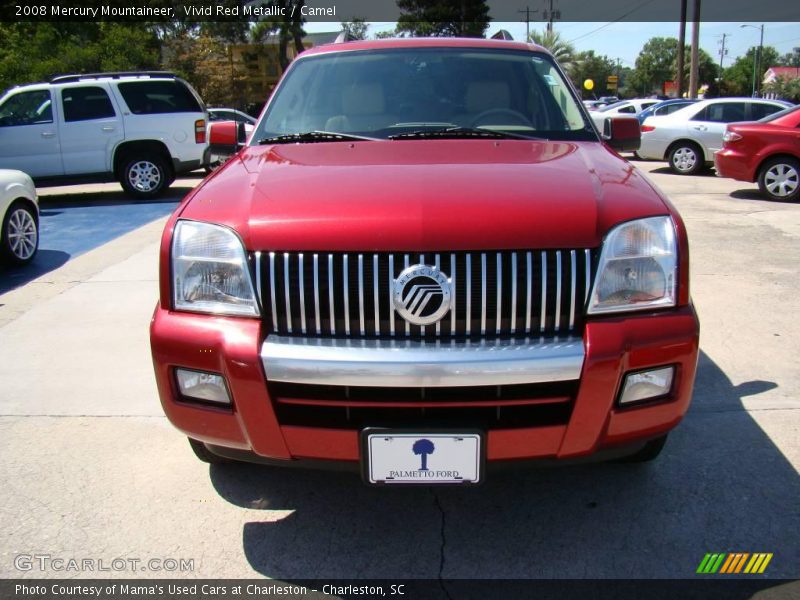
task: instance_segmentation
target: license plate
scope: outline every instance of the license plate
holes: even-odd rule
[[[482,439],[480,433],[428,432],[423,433],[380,430],[365,430],[363,447],[365,466],[364,472],[365,478],[370,484],[450,484],[479,483],[482,473]]]

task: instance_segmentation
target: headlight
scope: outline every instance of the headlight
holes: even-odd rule
[[[233,231],[225,227],[206,223],[181,220],[176,224],[173,236],[172,253],[173,295],[175,309],[224,315],[259,316],[259,311],[242,243]]]
[[[670,217],[653,217],[621,224],[612,230],[604,241],[595,281],[588,309],[588,314],[595,314],[676,306],[676,294],[677,249],[674,225]]]

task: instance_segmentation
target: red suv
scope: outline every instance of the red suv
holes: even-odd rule
[[[160,298],[150,329],[157,382],[164,410],[203,461],[246,460],[275,464],[344,462],[361,469],[367,483],[474,483],[484,480],[487,465],[524,459],[630,458],[643,461],[655,457],[689,406],[698,352],[698,322],[689,295],[688,243],[683,222],[668,199],[612,148],[634,150],[639,136],[636,118],[610,118],[599,135],[564,74],[547,51],[527,44],[493,40],[407,39],[334,44],[305,52],[292,64],[270,100],[246,146],[184,200],[165,227],[160,255]]]

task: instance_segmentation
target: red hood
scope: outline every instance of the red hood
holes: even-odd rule
[[[487,249],[597,247],[610,226],[626,220],[671,212],[649,183],[628,163],[598,142],[545,142],[476,140],[404,141],[299,144],[249,147],[201,186],[184,206],[182,217],[225,224],[237,230],[250,250],[415,251]]]

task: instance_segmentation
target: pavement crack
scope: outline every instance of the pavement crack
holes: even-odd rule
[[[439,585],[445,595],[449,600],[453,600],[445,585],[443,574],[445,566],[446,534],[446,515],[437,492],[431,487],[431,492],[433,496],[436,506],[441,516],[440,541],[440,561],[438,575],[437,580],[438,578]]]

